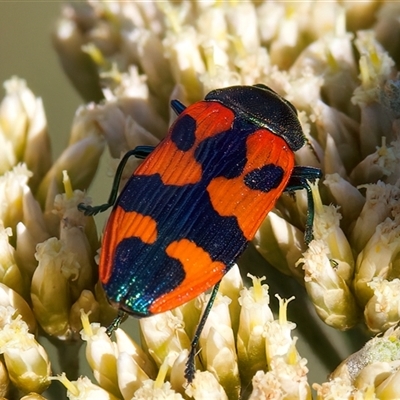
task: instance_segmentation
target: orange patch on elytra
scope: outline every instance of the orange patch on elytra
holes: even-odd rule
[[[159,174],[164,184],[181,186],[187,184],[194,184],[200,181],[203,173],[202,166],[195,160],[195,153],[198,146],[203,140],[214,136],[231,128],[236,115],[229,109],[216,102],[204,101],[195,104],[187,108],[178,118],[188,114],[196,120],[195,140],[192,148],[186,151],[179,150],[175,143],[171,139],[171,134],[174,128],[173,124],[167,136],[135,171],[135,175],[152,175]]]
[[[181,186],[187,184],[193,184],[200,181],[202,174],[202,166],[194,159],[194,149],[185,152],[178,149],[175,144],[169,139],[162,144],[162,149],[157,148],[149,155],[148,160],[141,164],[135,172],[135,175],[149,175],[159,174],[161,179],[164,184]]]
[[[112,273],[114,261],[114,253],[117,246],[121,241],[127,238],[136,237],[140,239],[143,243],[151,244],[155,242],[157,238],[157,222],[149,216],[138,213],[134,211],[126,212],[119,206],[113,210],[107,223],[103,239],[99,265],[99,272],[101,283],[107,283]]]
[[[247,150],[247,162],[242,174],[238,177],[230,179],[223,177],[214,178],[209,184],[207,188],[213,208],[220,216],[235,216],[244,236],[248,241],[252,240],[257,230],[268,213],[274,206],[277,200],[286,186],[294,165],[294,154],[289,148],[284,140],[265,129],[260,129],[248,137],[246,144]],[[284,174],[282,180],[278,186],[267,192],[251,189],[245,184],[244,179],[246,174],[255,169],[262,167],[268,164],[272,164],[282,167]]]
[[[185,277],[178,287],[154,301],[149,310],[152,313],[160,313],[177,307],[189,301],[213,286],[222,279],[225,273],[226,267],[224,263],[212,260],[208,252],[191,241],[187,239],[180,239],[182,240],[172,242],[166,249],[168,256],[180,261],[185,272]]]

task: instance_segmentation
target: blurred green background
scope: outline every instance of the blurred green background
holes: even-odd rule
[[[33,91],[35,95],[42,98],[48,120],[49,132],[52,138],[53,156],[58,155],[67,141],[73,116],[75,111],[82,101],[69,82],[62,70],[52,46],[51,34],[56,20],[60,14],[62,1],[12,1],[0,1],[0,79],[1,83],[15,75],[26,80],[29,88]],[[3,86],[0,91],[2,99],[4,95]]]
[[[53,160],[59,155],[67,143],[73,118],[76,110],[83,102],[65,76],[59,63],[56,53],[53,49],[51,36],[57,19],[61,11],[62,1],[0,1],[0,79],[1,83],[15,75],[26,80],[28,86],[33,92],[35,96],[42,98],[48,122],[48,128],[52,144]],[[66,391],[61,385],[53,384],[50,390],[45,393],[47,398],[57,400],[64,399]],[[42,337],[41,342],[50,353],[53,363],[54,372],[61,372],[54,362],[57,358],[55,351],[51,351],[52,346]],[[0,93],[0,102],[6,92],[1,84]],[[90,375],[89,369],[81,368],[81,373]],[[79,349],[75,347],[69,349],[73,356]],[[81,361],[84,357],[81,348]]]

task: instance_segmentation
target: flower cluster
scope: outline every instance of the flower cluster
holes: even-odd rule
[[[0,105],[0,349],[0,397],[38,399],[54,378],[67,387],[69,399],[226,398],[311,399],[306,360],[299,355],[296,338],[290,336],[295,325],[286,318],[287,301],[279,300],[279,319],[274,319],[266,286],[253,277],[253,288],[244,289],[236,268],[222,281],[221,290],[201,337],[196,376],[191,386],[182,377],[189,344],[206,301],[206,295],[171,312],[140,321],[142,349],[119,328],[114,343],[104,332],[116,314],[107,301],[98,280],[95,258],[100,244],[95,222],[78,211],[77,204],[90,201],[83,192],[92,182],[104,149],[108,147],[114,169],[126,151],[140,145],[155,145],[164,137],[173,118],[168,102],[175,98],[187,105],[199,100],[212,89],[234,85],[266,84],[295,105],[309,144],[296,153],[297,164],[322,168],[325,177],[311,189],[315,206],[314,239],[307,248],[303,240],[307,210],[306,194],[283,195],[256,235],[254,245],[263,258],[278,271],[298,281],[294,303],[302,299],[302,285],[321,320],[340,331],[349,330],[362,321],[371,333],[387,333],[368,342],[358,351],[341,364],[326,383],[314,384],[318,399],[388,399],[400,397],[396,381],[399,368],[399,259],[400,130],[399,31],[400,5],[392,2],[247,2],[190,1],[136,2],[91,0],[64,5],[52,39],[66,73],[87,103],[77,110],[67,147],[53,163],[43,106],[21,79],[13,78],[5,83],[6,94]],[[85,377],[77,380],[79,372],[60,357],[61,376],[52,376],[49,359],[37,338],[45,335],[61,350],[78,341],[80,329],[86,345],[86,357],[98,386]],[[311,313],[305,306],[301,318],[313,325]],[[124,172],[126,179],[139,161],[133,159]]]
[[[71,383],[64,375],[60,379],[68,389],[70,399],[99,398],[101,393],[105,398],[142,399],[158,398],[179,399],[187,398],[202,399],[239,399],[240,395],[251,399],[270,398],[289,398],[310,399],[311,390],[307,381],[306,360],[300,356],[296,348],[296,339],[290,336],[296,325],[286,319],[287,302],[280,299],[279,318],[275,320],[269,305],[268,286],[259,279],[253,277],[253,287],[244,289],[237,265],[223,278],[220,291],[200,338],[201,358],[205,371],[198,371],[193,382],[189,385],[185,382],[184,371],[192,334],[197,322],[194,318],[207,303],[205,295],[175,310],[140,321],[143,351],[121,328],[116,330],[116,342],[112,342],[105,329],[97,323],[89,324],[86,314],[82,316],[84,329],[81,337],[87,342],[86,358],[100,386],[93,385],[85,377]],[[252,393],[250,384],[253,379]]]

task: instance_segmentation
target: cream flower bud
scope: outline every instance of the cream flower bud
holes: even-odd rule
[[[25,161],[29,169],[36,174],[34,180],[40,179],[50,166],[51,160],[50,147],[42,101],[33,94],[26,84],[25,80],[14,77],[4,83],[6,91],[6,96],[0,105],[0,124],[1,140],[5,143],[1,150],[10,153],[5,157],[1,157],[4,170],[0,166],[1,174],[2,174],[19,161]],[[9,166],[5,166],[8,160]]]
[[[295,346],[297,338],[291,339],[291,331],[295,328],[295,324],[287,321],[287,306],[290,300],[284,300],[279,298],[280,307],[278,320],[266,322],[264,326],[264,332],[266,347],[266,354],[268,362],[268,372],[258,371],[253,378],[253,391],[249,399],[267,398],[272,396],[272,398],[288,398],[311,399],[310,390],[306,378],[308,370],[305,365],[307,360],[301,358],[298,353]]]
[[[73,18],[75,11],[71,5],[64,5],[63,11],[64,17],[58,21],[53,36],[53,43],[65,72],[81,95],[87,100],[99,101],[103,98],[96,66],[94,62],[90,56],[81,49],[84,44],[84,37],[78,28],[77,23]]]
[[[340,227],[340,222],[341,216],[338,212],[337,208],[333,206],[323,206],[317,184],[312,184],[311,187],[315,208],[314,225],[314,237],[318,240],[324,241],[329,249],[329,257],[336,261],[336,274],[340,276],[348,286],[350,284],[353,277],[355,263],[350,245],[344,233]]]
[[[292,347],[293,343],[293,339],[291,337],[291,331],[295,328],[295,324],[287,320],[287,308],[288,304],[293,298],[288,300],[282,299],[278,295],[279,302],[279,320],[267,321],[264,326],[264,334],[266,342],[266,353],[268,365],[275,356],[283,356],[289,353],[289,351]]]
[[[137,390],[131,400],[159,399],[172,400],[182,400],[184,399],[181,394],[178,393],[171,389],[171,385],[168,381],[160,385],[156,385],[154,381],[150,380],[143,381],[142,387]]]
[[[19,164],[12,169],[0,177],[0,215],[5,227],[11,227],[15,233],[15,227],[19,221],[23,220],[23,199],[24,195],[29,189],[27,183],[32,174],[27,168],[25,164]]]
[[[205,94],[213,90],[229,86],[239,85],[244,83],[239,73],[230,69],[227,65],[228,60],[223,61],[220,59],[228,56],[224,53],[222,49],[218,48],[215,42],[209,39],[201,44],[205,56],[206,64],[206,71],[199,75],[199,80],[203,86],[203,93]],[[251,69],[250,61],[246,58],[243,59],[239,58],[237,62],[237,66],[244,75],[246,67],[250,69],[253,75],[259,76],[259,72],[257,68]],[[251,76],[247,76],[248,79],[251,79]]]
[[[337,172],[333,174],[326,174],[323,181],[324,185],[328,187],[331,194],[334,199],[336,204],[340,204],[340,212],[343,217],[342,223],[341,224],[345,230],[353,223],[355,216],[359,215],[365,203],[365,199],[357,188],[356,188],[346,180],[341,177]]]
[[[37,329],[37,325],[36,320],[33,313],[31,309],[25,300],[16,292],[4,284],[0,283],[0,306],[5,307],[11,307],[15,310],[16,314],[21,315],[22,320],[27,324],[31,333],[35,333]]]
[[[373,278],[378,276],[385,279],[393,273],[393,268],[397,265],[396,261],[400,248],[400,227],[397,222],[388,218],[376,227],[376,231],[357,258],[356,271],[354,279],[354,289],[359,303],[364,306],[373,295],[373,290],[369,285]]]
[[[54,200],[54,204],[51,213],[58,216],[57,220],[53,219],[51,221],[54,225],[55,234],[66,243],[66,246],[72,248],[76,245],[76,250],[72,252],[77,253],[77,259],[84,264],[88,263],[87,257],[91,258],[89,263],[94,264],[94,257],[99,248],[99,242],[95,223],[93,217],[87,217],[77,208],[80,203],[90,203],[91,199],[86,196],[85,193],[79,190],[73,190],[71,181],[67,172],[63,170],[63,184],[65,193],[56,195]],[[68,243],[71,239],[71,235],[70,231],[77,233],[77,236],[81,237],[82,243],[78,244]],[[79,233],[75,228],[79,229],[83,232]],[[48,222],[50,217],[47,214]],[[57,227],[55,226],[57,222]]]
[[[228,397],[223,388],[219,383],[213,374],[207,371],[198,371],[195,376],[193,381],[186,389],[184,393],[194,399],[199,400],[217,399],[222,400],[228,400]]]
[[[240,389],[240,379],[234,340],[232,328],[222,325],[219,326],[211,327],[208,332],[206,338],[200,341],[202,349],[202,354],[204,354],[206,360],[207,370],[214,373],[218,378],[221,385],[230,399],[238,398]]]
[[[357,159],[354,155],[355,150],[359,147],[355,138],[358,137],[358,131],[359,127],[357,122],[343,113],[319,100],[313,106],[313,116],[318,132],[318,138],[320,143],[325,143],[325,167],[330,168],[325,172],[330,173],[339,172],[341,176],[345,176],[346,170],[351,170],[355,165]]]
[[[237,2],[234,6],[230,5],[225,9],[228,32],[233,36],[240,39],[243,48],[250,53],[259,48],[260,43],[257,26],[257,13],[255,5],[253,3],[243,2]]]
[[[25,396],[21,397],[21,399],[19,400],[45,400],[47,399],[39,394],[35,393],[32,392]]]
[[[386,379],[376,387],[375,392],[378,399],[382,399],[386,400],[398,398],[400,395],[400,387],[399,382],[400,376],[400,372],[397,365],[397,371],[392,367],[391,369],[389,365],[386,372],[385,370],[385,375],[387,375]]]
[[[391,197],[399,190],[392,185],[384,184],[383,182],[379,182],[375,184],[362,185],[362,188],[366,188],[366,200],[363,208],[351,232],[351,242],[354,249],[357,254],[363,249],[374,233],[377,226],[390,216],[391,208],[389,204]]]
[[[219,293],[230,298],[231,300],[229,307],[232,328],[235,334],[237,333],[239,322],[240,309],[239,298],[240,293],[243,288],[243,282],[238,265],[234,264],[233,266],[223,278],[221,281],[219,289]]]
[[[138,69],[132,66],[126,73],[121,74],[121,81],[118,87],[113,91],[106,92],[107,100],[105,103],[95,107],[94,112],[96,124],[99,126],[102,134],[106,138],[112,157],[119,157],[121,153],[133,147],[127,147],[126,143],[133,144],[134,136],[137,132],[139,135],[136,144],[147,144],[151,145],[156,143],[165,136],[168,127],[164,118],[157,111],[148,88],[145,82],[145,76],[139,74]],[[140,138],[147,139],[144,143],[139,142]],[[132,127],[131,118],[137,124]],[[167,109],[163,114],[167,115]]]
[[[76,302],[71,306],[69,318],[69,322],[70,328],[72,332],[77,333],[81,331],[83,327],[82,326],[81,315],[83,309],[83,312],[89,315],[89,321],[99,321],[100,308],[99,304],[96,300],[93,293],[89,290],[83,290],[80,295]]]
[[[50,384],[50,363],[47,354],[44,349],[35,339],[33,335],[28,332],[28,327],[25,322],[18,318],[5,325],[0,332],[0,352],[4,355],[4,359],[10,379],[14,385],[26,393],[32,391],[40,393],[44,391]]]
[[[108,392],[104,389],[94,384],[86,377],[82,377],[77,380],[72,382],[68,380],[64,373],[62,375],[51,378],[59,381],[67,388],[67,396],[69,400],[118,400],[118,397],[113,396],[112,394]]]
[[[357,39],[355,40],[355,44],[361,56],[360,59],[361,85],[355,92],[352,101],[355,103],[364,104],[379,99],[379,88],[381,83],[392,75],[392,69],[394,65],[394,61],[390,57],[379,42],[375,38],[373,31],[366,30],[357,32]]]
[[[214,373],[219,379],[220,384],[222,385],[229,398],[237,398],[240,385],[239,375],[233,330],[232,331],[229,308],[230,299],[218,293],[200,336],[199,344],[201,349],[200,356],[204,365],[206,365],[207,370]],[[208,302],[209,294],[204,299],[202,310],[203,314]]]
[[[278,357],[272,360],[271,366],[271,370],[265,373],[262,371],[258,371],[253,378],[253,391],[249,399],[251,400],[255,400],[263,398],[277,398],[284,399],[289,398],[307,400],[312,400],[311,389],[308,384],[306,375],[308,371],[305,365],[307,360],[302,359],[297,363],[291,364],[285,362],[283,358]]]
[[[10,161],[14,160],[7,169],[2,170],[3,173],[19,161],[24,161],[28,167],[34,174],[30,183],[31,187],[35,188],[39,181],[44,175],[50,167],[51,158],[49,138],[47,134],[47,125],[42,102],[40,98],[35,98],[33,94],[27,86],[25,81],[16,77],[14,77],[4,83],[7,94],[0,106],[0,132],[2,132],[2,140],[6,141],[2,147],[2,151],[9,151],[8,157],[1,157],[2,161],[6,160]],[[12,145],[13,149],[9,148],[8,144]]]
[[[287,7],[280,20],[280,22],[277,26],[278,31],[277,31],[275,40],[272,41],[270,49],[271,63],[276,65],[283,70],[288,68],[299,53],[301,49],[299,45],[301,40],[301,35],[298,18],[296,18],[296,13],[291,12]],[[300,14],[305,13],[304,6],[303,9],[298,13]]]
[[[272,265],[283,273],[287,274],[291,273],[295,276],[302,279],[304,275],[294,265],[301,256],[302,252],[306,250],[304,242],[304,233],[276,213],[271,211],[266,218],[257,232],[253,241],[256,248],[265,259]]]
[[[168,31],[163,43],[167,57],[169,60],[172,73],[176,82],[182,84],[185,88],[191,103],[197,101],[203,97],[203,90],[196,76],[205,72],[205,66],[198,48],[199,43],[196,32],[193,27],[188,26],[181,27],[179,31],[174,32]]]
[[[154,364],[143,350],[121,329],[117,329],[115,332],[117,342],[118,352],[119,353],[117,361],[118,381],[119,387],[124,399],[131,399],[136,391],[142,386],[142,382],[150,378],[155,378],[157,374],[154,367]]]
[[[37,250],[36,257],[38,261],[38,266],[32,278],[31,295],[34,313],[40,325],[48,334],[59,337],[66,337],[69,333],[69,326],[68,322],[71,303],[68,280],[70,270],[69,266],[73,265],[73,255],[67,254],[63,246],[62,242],[55,238],[51,238],[37,246]]]
[[[357,38],[355,44],[360,54],[360,70],[361,86],[354,91],[352,102],[360,105],[361,109],[360,141],[361,145],[361,152],[363,157],[374,152],[376,147],[380,145],[381,136],[387,136],[391,129],[391,119],[387,113],[386,105],[381,104],[382,86],[386,79],[392,78],[394,62],[375,39],[372,31],[361,31],[357,33]]]
[[[65,253],[66,252],[74,258],[73,265],[70,271],[70,275],[65,269],[65,275],[69,281],[71,301],[77,301],[83,289],[92,289],[94,284],[93,278],[95,273],[96,266],[94,261],[92,252],[87,237],[80,227],[72,226],[67,226],[69,220],[63,220],[66,222],[62,224],[60,234],[60,240],[62,241]]]
[[[118,356],[117,362],[118,382],[119,388],[124,399],[129,399],[133,398],[135,392],[141,387],[143,382],[149,379],[149,376],[139,366],[133,358],[129,354],[124,352],[120,352]]]
[[[189,349],[185,349],[181,351],[181,352],[175,360],[172,366],[169,379],[171,386],[175,391],[179,393],[184,394],[184,388],[188,387],[188,383],[185,377],[185,373],[187,365],[188,357],[189,353]],[[201,371],[197,370],[194,377],[194,379],[199,372]]]
[[[37,244],[42,242],[49,238],[50,234],[46,225],[44,216],[39,204],[34,197],[31,191],[25,187],[22,200],[22,221],[17,223],[16,230],[16,247],[15,256],[17,263],[21,270],[31,278],[37,266],[37,262],[34,256],[36,247]]]
[[[54,193],[50,190],[55,186],[58,194],[63,192],[62,180],[63,176],[62,171],[67,170],[71,179],[74,188],[82,190],[89,186],[96,172],[100,157],[104,149],[104,140],[99,136],[95,135],[91,135],[80,141],[69,146],[60,156],[55,162],[42,181],[38,189],[37,196],[38,201],[43,205],[52,204],[54,197]]]
[[[249,288],[243,288],[238,302],[241,304],[240,321],[236,345],[237,349],[239,369],[241,373],[242,386],[246,387],[256,372],[266,368],[267,362],[265,353],[264,324],[273,320],[273,315],[269,305],[269,298],[268,285],[260,283],[266,278],[257,278],[250,276],[253,281],[253,286]]]
[[[345,27],[346,21],[343,9],[338,9],[337,5],[332,5],[336,9],[334,13],[334,31],[322,36],[307,47],[303,51],[295,61],[289,72],[302,76],[306,74],[313,78],[324,79],[321,83],[322,88],[318,92],[317,99],[314,95],[308,96],[303,101],[310,102],[310,107],[315,100],[320,99],[322,94],[326,103],[335,108],[351,116],[356,115],[356,107],[349,102],[357,83],[357,66],[354,58],[352,42],[351,41],[353,35],[346,32]],[[322,9],[321,2],[313,8],[315,21],[320,23],[321,15],[318,11],[318,6]],[[320,35],[321,31],[316,34]]]
[[[156,371],[153,360],[148,357],[147,353],[143,351],[141,347],[133,340],[121,329],[117,329],[115,332],[116,340],[119,353],[125,353],[132,357],[139,367],[144,370],[147,375],[152,378],[156,378]]]
[[[372,400],[377,399],[369,389],[368,393],[364,393],[357,390],[351,384],[339,377],[337,377],[327,382],[325,382],[321,385],[317,384],[313,384],[313,388],[317,393],[317,400],[340,399],[365,400],[365,399]]]
[[[392,281],[388,281],[378,277],[372,280],[368,285],[373,291],[373,295],[368,302],[365,307],[364,313],[366,322],[369,329],[373,332],[382,332],[399,323],[400,317],[399,311],[400,307],[400,280],[396,278]]]
[[[179,318],[175,316],[169,311],[164,313],[155,315],[151,317],[142,319],[139,322],[144,344],[150,354],[159,367],[168,356],[169,363],[168,367],[170,368],[182,350],[190,348],[190,340],[183,327],[183,323]]]
[[[375,182],[391,175],[395,171],[399,161],[396,154],[396,150],[393,146],[386,147],[386,138],[382,136],[382,145],[376,149],[376,151],[365,158],[354,168],[350,175],[350,178],[354,185],[358,185],[370,182]]]
[[[52,159],[50,139],[47,130],[47,122],[43,106],[41,99],[37,99],[36,102],[37,103],[35,113],[30,122],[29,128],[27,132],[27,136],[25,149],[23,157],[23,161],[27,164],[28,169],[34,174],[30,180],[29,185],[32,189],[35,192],[41,180],[45,175],[51,166]]]
[[[26,290],[26,286],[23,279],[21,272],[18,267],[15,260],[15,250],[9,242],[9,238],[12,234],[11,228],[4,228],[0,221],[0,282],[15,290],[18,293],[23,296],[27,296]]]
[[[325,323],[338,329],[345,330],[354,326],[359,321],[359,309],[352,293],[344,278],[339,275],[332,264],[330,252],[324,241],[320,240],[315,240],[310,243],[309,248],[302,259],[298,262],[303,264],[303,268],[305,272],[305,284],[307,292],[313,303],[319,316]]]
[[[117,367],[117,362],[118,352],[116,343],[112,342],[106,332],[106,328],[102,327],[97,323],[90,324],[88,317],[85,313],[82,313],[82,321],[83,329],[81,332],[82,339],[87,342],[86,351],[86,358],[93,372],[94,377],[101,386],[110,393],[117,397],[121,396],[118,384]]]
[[[137,30],[133,32],[138,36],[137,45],[137,52],[140,64],[147,78],[147,82],[150,89],[157,93],[157,100],[165,105],[173,88],[173,80],[168,60],[165,57],[162,43],[159,37],[154,32],[147,30],[143,30],[138,34]]]

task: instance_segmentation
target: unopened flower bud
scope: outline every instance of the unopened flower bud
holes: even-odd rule
[[[72,145],[67,148],[54,163],[51,168],[41,182],[36,195],[38,200],[42,206],[53,203],[54,195],[53,190],[49,195],[49,190],[54,187],[58,194],[63,192],[63,186],[62,182],[63,176],[63,171],[67,170],[71,179],[74,188],[83,190],[89,186],[96,172],[100,157],[104,149],[104,139],[97,135],[91,135]]]
[[[10,379],[14,385],[26,393],[31,391],[41,393],[49,386],[50,382],[49,376],[51,372],[49,359],[44,349],[28,331],[28,326],[21,319],[17,318],[5,326],[0,333],[0,352],[4,355],[4,359]]]
[[[82,321],[83,329],[81,333],[82,339],[87,342],[86,351],[86,358],[93,372],[95,378],[104,389],[118,398],[121,395],[118,384],[117,365],[118,350],[117,349],[116,343],[112,342],[106,332],[106,328],[100,326],[99,324],[95,323],[90,324],[87,314],[82,313]]]
[[[62,242],[55,238],[51,238],[37,246],[37,250],[36,257],[38,261],[38,266],[32,278],[31,295],[34,313],[40,325],[48,334],[59,337],[65,337],[69,332],[69,315],[71,303],[68,280],[71,270],[69,267],[73,265],[73,257],[65,252]]]
[[[295,268],[295,264],[301,256],[302,252],[306,250],[304,242],[304,233],[275,212],[271,211],[266,218],[257,232],[254,239],[255,246],[262,256],[272,265],[283,273],[287,274],[291,273],[302,280],[303,276],[299,268]]]
[[[397,324],[400,319],[399,309],[400,301],[400,280],[397,278],[390,281],[377,277],[369,283],[369,287],[373,290],[373,295],[369,300],[365,307],[364,313],[367,326],[373,332],[382,332]]]
[[[82,330],[82,324],[81,317],[82,311],[88,315],[90,321],[99,321],[99,316],[100,308],[98,303],[95,298],[93,293],[89,290],[83,290],[80,295],[76,302],[71,306],[69,318],[69,322],[70,328],[72,332],[77,333]]]
[[[319,240],[315,240],[310,243],[309,248],[302,259],[298,262],[303,264],[303,268],[305,272],[305,286],[320,318],[326,323],[338,329],[345,330],[354,326],[358,321],[360,314],[356,301],[349,287],[344,279],[340,275],[332,263],[329,249],[323,241]]]
[[[369,285],[373,278],[378,276],[385,279],[391,276],[393,270],[397,265],[397,260],[400,247],[400,227],[397,222],[388,218],[377,226],[375,232],[362,251],[358,256],[354,281],[354,287],[357,298],[361,306],[365,306],[373,295],[373,290]]]
[[[250,276],[253,280],[253,286],[249,288],[243,288],[239,300],[241,307],[239,328],[237,338],[237,348],[239,369],[241,372],[241,378],[244,386],[250,382],[256,371],[266,369],[267,363],[265,352],[264,325],[267,322],[273,320],[273,315],[269,305],[269,298],[268,285],[261,283],[265,278],[257,278]]]

